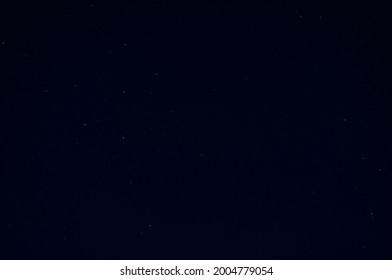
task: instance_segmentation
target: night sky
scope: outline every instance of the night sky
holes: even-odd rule
[[[199,1],[144,1],[36,2],[2,1],[0,5],[0,259],[380,259],[391,258],[391,251],[386,249],[386,229],[391,220],[386,216],[387,176],[391,167],[392,71],[391,14],[386,5],[372,1],[341,4],[292,1],[210,1],[203,4]]]

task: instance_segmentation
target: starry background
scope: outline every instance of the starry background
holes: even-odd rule
[[[0,259],[361,259],[382,259],[392,257],[386,249],[386,230],[387,174],[390,170],[391,86],[390,21],[387,7],[375,1],[340,4],[299,1],[210,1],[206,4],[198,2],[147,1],[35,2],[2,1],[0,8],[0,108],[1,112],[0,227]]]

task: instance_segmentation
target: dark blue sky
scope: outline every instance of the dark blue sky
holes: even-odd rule
[[[347,259],[383,259],[391,256],[386,249],[386,177],[390,173],[391,65],[390,19],[385,7],[371,2],[348,4],[269,1],[209,1],[206,5],[199,2],[141,1],[92,1],[84,3],[58,2],[2,3],[0,7],[0,99],[2,141],[0,179],[1,259]]]

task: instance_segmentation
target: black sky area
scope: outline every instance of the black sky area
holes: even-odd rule
[[[391,165],[391,49],[391,11],[385,3],[374,1],[337,3],[312,1],[141,1],[39,2],[2,1],[0,8],[0,259],[391,259],[391,252],[386,245],[389,217],[386,213],[386,204],[390,201],[387,189]]]

